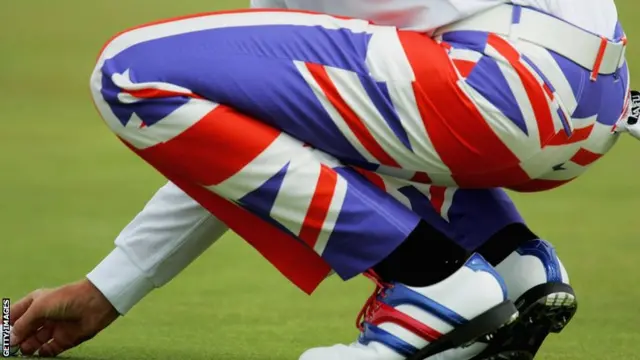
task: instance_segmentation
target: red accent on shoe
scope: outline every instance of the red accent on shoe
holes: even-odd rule
[[[402,327],[420,337],[428,342],[433,342],[440,338],[443,334],[438,331],[402,312],[381,301],[386,295],[386,291],[394,286],[384,282],[374,271],[370,270],[362,275],[373,281],[376,286],[372,294],[366,302],[357,319],[357,326],[362,332],[364,321],[374,325],[379,325],[383,323],[392,323]]]

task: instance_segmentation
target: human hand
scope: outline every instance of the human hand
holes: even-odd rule
[[[12,334],[11,345],[19,345],[22,353],[26,355],[32,355],[37,352],[42,357],[53,357],[82,343],[92,338],[119,317],[118,312],[104,296],[92,283],[85,279],[75,283],[70,284],[54,289],[46,289],[36,290],[12,306],[11,311]]]

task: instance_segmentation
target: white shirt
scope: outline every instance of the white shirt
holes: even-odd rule
[[[160,190],[140,213],[122,232],[116,239],[116,249],[101,262],[87,277],[110,301],[120,313],[124,314],[152,290],[165,284],[179,273],[227,231],[228,228],[170,182]],[[507,2],[502,0],[252,0],[252,7],[284,8],[316,11],[371,20],[377,23],[426,32],[494,6]],[[617,10],[612,0],[513,0],[518,4],[535,7],[601,35],[612,37],[617,21]]]
[[[377,24],[395,26],[403,29],[427,32],[498,5],[510,2],[519,5],[532,7],[554,15],[597,34],[612,37],[618,18],[616,7],[613,0],[456,0],[251,0],[252,7],[259,8],[285,8],[295,10],[306,10],[370,20]]]

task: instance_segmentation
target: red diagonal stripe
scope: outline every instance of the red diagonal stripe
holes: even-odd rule
[[[549,141],[547,145],[554,146],[558,146],[570,144],[574,144],[588,139],[594,128],[594,124],[583,128],[576,129],[575,128],[570,138],[564,130],[560,131]]]
[[[393,323],[406,329],[428,342],[433,342],[440,338],[442,334],[436,330],[404,313],[399,311],[392,307],[384,303],[379,303],[380,307],[367,321],[374,325],[379,325],[383,323]]]
[[[403,32],[400,38],[416,77],[413,87],[419,112],[434,148],[443,162],[449,168],[456,183],[462,187],[496,187],[526,182],[530,177],[519,167],[520,161],[496,134],[486,121],[476,106],[458,84],[460,80],[446,52],[428,37],[422,34]]]
[[[192,127],[168,142],[141,150],[127,144],[130,148],[223,222],[255,248],[288,278],[307,293],[313,292],[330,271],[328,264],[309,247],[261,218],[207,190],[198,184],[215,184],[235,173],[238,168],[255,157],[281,133],[228,108],[220,106]],[[247,141],[247,136],[256,136],[253,140]],[[233,156],[220,156],[220,154],[233,154]],[[233,124],[238,127],[234,131]],[[257,141],[255,145],[250,144]]]
[[[173,176],[169,173],[164,173],[164,175],[236,233],[252,246],[287,278],[307,294],[313,293],[320,283],[329,275],[331,268],[322,258],[306,245],[261,218],[207,190],[188,181],[184,181],[179,177]]]
[[[313,249],[323,228],[324,223],[329,211],[332,200],[335,193],[338,177],[337,173],[333,169],[321,164],[321,169],[316,188],[299,234],[299,237]]]
[[[158,162],[171,162],[178,171],[194,181],[205,186],[216,185],[226,180],[238,172],[257,157],[273,143],[281,133],[271,127],[223,106],[219,106],[191,127],[170,141],[153,146],[163,148],[163,158],[152,159],[152,164]]]
[[[582,148],[569,160],[575,163],[582,166],[586,166],[590,165],[602,157],[603,155],[592,152],[583,148]]]
[[[199,95],[189,92],[182,92],[151,88],[144,88],[146,89],[132,90],[123,89],[123,92],[127,93],[137,98],[144,99],[162,98],[177,97],[186,97],[202,99]]]
[[[546,146],[548,141],[555,135],[555,125],[554,127],[552,112],[550,108],[546,92],[545,87],[537,79],[525,66],[521,61],[520,53],[505,40],[494,34],[490,34],[488,38],[488,44],[490,45],[509,62],[512,67],[517,73],[526,91],[537,121],[540,135],[540,143],[542,147]]]
[[[428,184],[432,183],[432,181],[428,174],[424,172],[416,172],[412,178],[411,177],[410,181],[419,183],[424,184]]]
[[[135,97],[141,99],[169,98],[172,97],[187,97],[199,99],[203,99],[199,95],[189,92],[180,92],[160,89],[150,88],[143,89],[135,90],[123,89],[122,91]],[[143,121],[138,128],[142,129],[148,127]]]
[[[429,189],[429,194],[430,200],[437,213],[442,215],[442,211],[445,201],[445,197],[446,187],[436,186],[431,186]]]
[[[376,159],[380,164],[399,168],[400,166],[381,146],[372,135],[363,122],[345,101],[333,83],[323,65],[307,63],[306,66],[315,80],[319,85],[327,98],[336,109],[360,142]]]
[[[453,59],[453,62],[462,77],[466,78],[470,75],[477,63],[469,60],[455,59]]]

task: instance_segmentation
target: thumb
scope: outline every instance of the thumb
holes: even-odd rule
[[[18,319],[23,315],[33,302],[35,297],[37,297],[41,290],[37,290],[32,292],[22,299],[15,304],[11,306],[10,313],[11,315],[10,320],[10,324],[13,326],[17,319]]]

